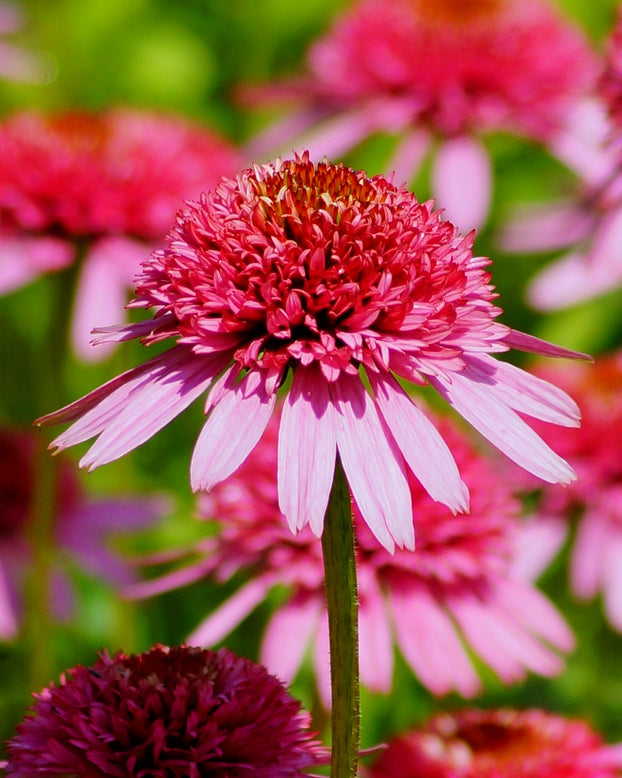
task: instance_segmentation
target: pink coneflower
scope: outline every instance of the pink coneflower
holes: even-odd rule
[[[499,709],[486,711],[470,710],[436,716],[426,726],[393,739],[378,761],[368,772],[368,778],[618,778],[622,764],[622,745],[607,746],[588,724],[580,720],[566,718],[537,709],[522,711]]]
[[[602,163],[595,166],[589,162],[580,170],[581,188],[575,200],[529,208],[506,229],[501,241],[505,249],[512,252],[546,251],[571,248],[569,253],[551,263],[535,276],[528,290],[528,298],[535,307],[542,310],[560,309],[599,295],[622,286],[622,11],[609,43],[606,65],[600,81],[600,94],[609,115],[596,119],[590,127],[594,137],[600,141]]]
[[[147,778],[305,778],[304,768],[326,760],[326,754],[309,731],[310,717],[288,693],[281,683],[263,668],[222,648],[218,653],[194,648],[157,646],[144,654],[127,656],[119,653],[111,659],[105,651],[91,668],[78,666],[62,676],[59,686],[52,684],[34,697],[36,702],[8,746],[9,758],[6,774],[26,778],[64,774],[92,778]]]
[[[439,205],[447,209],[448,217],[463,230],[479,226],[485,221],[489,207],[491,183],[490,159],[478,136],[491,131],[510,131],[548,144],[564,156],[574,157],[564,126],[571,108],[592,84],[596,73],[595,59],[580,31],[547,2],[530,0],[360,0],[338,18],[332,29],[309,49],[309,76],[288,88],[275,89],[307,103],[298,116],[290,117],[280,130],[273,128],[250,146],[255,156],[271,143],[291,148],[290,128],[321,123],[302,135],[301,144],[311,149],[312,157],[339,156],[377,130],[405,135],[389,165],[398,183],[412,178],[428,149],[437,143],[432,173],[433,190]]]
[[[400,386],[395,376],[420,385],[431,384],[457,411],[509,457],[548,482],[570,482],[575,476],[567,464],[542,442],[515,411],[571,427],[579,423],[578,409],[567,394],[490,355],[513,347],[554,356],[581,356],[500,325],[486,259],[472,256],[472,234],[464,237],[432,207],[384,179],[322,162],[316,167],[305,156],[246,170],[180,212],[165,249],[155,251],[138,276],[134,307],[156,309],[152,320],[105,330],[100,339],[110,342],[141,338],[145,344],[175,338],[170,350],[121,375],[72,404],[39,420],[40,424],[75,422],[51,444],[59,450],[99,436],[80,463],[90,469],[114,460],[146,441],[205,391],[207,420],[195,445],[190,474],[193,490],[209,490],[236,470],[256,445],[272,415],[277,393],[291,375],[279,431],[278,500],[293,532],[308,524],[320,536],[338,454],[360,512],[382,545],[413,547],[412,505],[407,473],[410,469],[433,498],[458,511],[467,508],[467,492],[450,452],[434,426]],[[364,370],[372,395],[360,377]]]
[[[69,557],[86,571],[116,585],[126,585],[134,579],[129,568],[109,546],[110,534],[143,527],[163,513],[165,507],[161,499],[123,499],[91,500],[82,495],[69,463],[60,462],[58,470],[53,534],[56,547],[50,602],[60,616],[66,616],[71,600],[71,588],[63,569],[63,559]],[[35,498],[34,494],[36,437],[32,432],[20,432],[0,429],[0,640],[9,640],[17,635],[23,605],[22,595],[31,562],[31,524]]]
[[[84,254],[72,327],[73,344],[81,357],[105,356],[88,346],[92,327],[117,321],[126,301],[127,290],[145,255],[160,241],[184,198],[197,197],[203,188],[214,185],[222,175],[233,173],[237,166],[235,151],[213,134],[178,119],[127,110],[112,110],[101,115],[72,113],[46,117],[32,113],[17,114],[0,125],[0,232],[3,237],[0,253],[0,291],[10,291],[40,274],[62,268],[74,260],[77,248]]]
[[[471,516],[453,515],[446,507],[432,501],[414,477],[410,478],[417,552],[397,551],[393,556],[379,545],[355,508],[359,591],[361,679],[374,691],[389,692],[392,686],[394,641],[420,681],[436,696],[455,690],[467,697],[480,691],[480,682],[464,643],[507,683],[522,679],[528,669],[549,676],[563,669],[560,658],[545,643],[566,651],[573,646],[572,634],[552,604],[531,585],[509,574],[519,507],[502,480],[456,429],[445,422],[439,424],[453,451],[471,495]],[[321,696],[328,703],[328,641],[321,545],[307,527],[293,538],[278,507],[276,482],[278,421],[274,418],[257,446],[238,472],[202,498],[201,511],[205,517],[217,517],[218,535],[202,542],[192,551],[201,553],[198,560],[165,576],[128,588],[128,596],[145,597],[209,575],[222,582],[243,571],[251,579],[202,623],[188,639],[193,643],[209,646],[225,637],[275,586],[287,586],[290,595],[271,618],[262,642],[261,661],[288,683],[295,677],[310,642],[314,645],[313,660]]]
[[[599,361],[590,371],[575,365],[564,371],[550,369],[542,374],[577,394],[584,417],[583,427],[575,436],[569,436],[558,430],[542,430],[543,435],[560,450],[577,471],[580,478],[567,489],[542,488],[532,521],[527,527],[524,542],[524,552],[518,562],[518,569],[532,575],[539,572],[544,561],[532,556],[530,539],[537,539],[537,548],[550,548],[552,552],[562,543],[568,532],[573,518],[577,519],[577,531],[574,539],[571,560],[571,582],[574,593],[582,599],[589,600],[602,591],[607,619],[615,629],[622,632],[622,354]],[[525,483],[524,488],[540,489],[542,485]]]

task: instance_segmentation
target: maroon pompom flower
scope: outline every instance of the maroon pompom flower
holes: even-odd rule
[[[622,763],[622,745],[606,746],[584,721],[567,719],[539,710],[518,711],[503,709],[486,711],[468,710],[451,715],[446,714],[435,717],[426,727],[395,739],[369,773],[369,778],[616,778]]]
[[[78,666],[61,677],[60,685],[51,685],[35,696],[35,704],[9,744],[7,774],[21,778],[62,775],[98,778],[113,776],[120,778],[285,778],[303,776],[302,769],[325,759],[326,754],[308,731],[310,717],[265,668],[222,648],[218,653],[196,648],[156,646],[145,654],[126,656],[119,652],[113,659],[104,651],[93,667]]]

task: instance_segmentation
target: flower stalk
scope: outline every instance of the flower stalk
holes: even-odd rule
[[[354,534],[350,493],[341,464],[338,457],[326,515],[322,541],[329,626],[331,672],[332,714],[331,723],[332,739],[331,778],[354,778],[357,773],[359,745],[359,719],[360,715],[358,649],[358,608]]]

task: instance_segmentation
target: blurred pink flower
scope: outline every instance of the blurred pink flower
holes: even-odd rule
[[[0,253],[0,292],[9,292],[41,274],[71,265],[77,254],[83,261],[78,282],[71,336],[78,355],[84,359],[101,358],[109,353],[110,346],[95,351],[89,344],[92,328],[118,321],[134,276],[154,245],[160,243],[182,201],[215,184],[223,174],[232,174],[238,165],[234,150],[213,134],[175,118],[128,110],[113,110],[101,115],[72,113],[46,117],[32,113],[17,114],[0,124],[0,231],[3,237]]]
[[[141,339],[146,344],[174,337],[171,349],[121,375],[72,404],[38,420],[38,424],[75,423],[51,443],[59,450],[98,436],[79,464],[89,470],[118,458],[147,440],[207,390],[207,419],[195,446],[189,473],[193,490],[208,490],[234,473],[255,446],[271,417],[279,388],[292,376],[280,423],[278,485],[280,506],[294,533],[309,523],[315,535],[321,535],[337,453],[364,520],[385,548],[414,547],[409,467],[430,495],[456,512],[467,509],[468,495],[453,457],[435,427],[399,385],[396,375],[418,385],[429,385],[507,456],[547,481],[571,482],[575,474],[530,428],[515,411],[568,426],[579,425],[578,408],[565,393],[511,365],[495,360],[490,354],[514,348],[555,356],[580,356],[499,324],[486,258],[472,256],[472,234],[464,237],[427,204],[383,179],[324,162],[315,167],[306,156],[243,171],[235,180],[224,179],[217,188],[179,213],[165,249],[155,251],[138,278],[135,307],[155,309],[154,319],[102,331],[102,341]],[[364,368],[373,396],[360,378]]]
[[[600,94],[609,116],[595,108],[591,122],[582,131],[601,143],[599,160],[591,152],[577,169],[582,182],[577,198],[558,203],[526,207],[505,230],[501,238],[504,249],[511,252],[546,251],[571,248],[569,253],[551,263],[535,276],[528,289],[528,298],[535,307],[542,310],[561,309],[622,286],[622,11],[618,23],[611,37],[605,69],[600,81]]]
[[[582,428],[574,435],[567,435],[561,430],[541,429],[542,435],[564,455],[577,471],[579,479],[566,489],[549,488],[530,480],[525,474],[516,474],[524,489],[542,490],[532,519],[525,528],[521,542],[522,552],[516,560],[517,572],[528,577],[538,575],[566,538],[573,518],[578,522],[572,550],[570,575],[573,592],[581,599],[590,600],[602,591],[607,619],[616,630],[622,632],[622,353],[602,360],[588,370],[574,364],[565,370],[550,369],[541,372],[541,376],[551,379],[576,395],[584,416]]]
[[[60,462],[57,471],[57,500],[53,533],[55,546],[53,576],[50,603],[61,617],[66,616],[71,604],[72,594],[70,583],[63,570],[63,558],[68,557],[89,573],[116,585],[126,585],[134,579],[131,570],[109,547],[108,540],[113,533],[141,528],[152,522],[167,509],[163,499],[123,499],[91,500],[82,495],[69,463]],[[31,561],[31,534],[30,523],[34,500],[36,433],[0,429],[0,641],[14,638],[19,629],[20,616],[23,609],[22,594]]]
[[[77,666],[62,676],[59,686],[52,684],[34,696],[36,701],[8,746],[9,758],[6,774],[23,778],[52,777],[60,774],[93,778],[119,777],[160,778],[305,778],[304,768],[327,759],[327,754],[309,731],[310,718],[280,683],[263,668],[222,648],[218,653],[187,647],[170,648],[157,646],[142,654],[127,656],[119,653],[112,658],[104,651],[92,667]]]
[[[426,726],[392,739],[374,766],[364,774],[369,778],[618,778],[622,765],[622,744],[607,746],[588,724],[580,720],[566,718],[537,709],[521,711],[506,709],[491,710],[468,710],[435,716]]]
[[[380,548],[357,509],[355,515],[359,588],[360,638],[360,669],[362,682],[373,690],[388,693],[392,687],[394,641],[419,680],[436,696],[455,690],[469,698],[482,689],[464,643],[508,684],[523,678],[527,670],[550,676],[562,670],[562,661],[547,644],[565,652],[573,648],[573,635],[553,605],[531,584],[509,575],[519,507],[495,472],[456,429],[445,422],[437,422],[454,453],[471,495],[471,516],[457,516],[438,503],[433,502],[414,478],[410,478],[417,551],[398,551],[393,555]],[[125,591],[130,598],[150,596],[208,575],[222,582],[243,571],[250,579],[202,623],[189,638],[189,643],[209,646],[223,639],[275,586],[286,585],[290,594],[270,619],[262,643],[260,660],[288,683],[296,676],[310,641],[314,645],[313,662],[321,696],[328,705],[329,686],[328,639],[321,545],[307,528],[293,538],[278,507],[276,483],[278,421],[272,420],[260,442],[238,472],[201,499],[201,514],[206,518],[215,517],[219,534],[200,543],[193,553],[200,552],[199,560],[162,577],[131,586]]]
[[[27,50],[22,47],[0,40],[0,78],[17,81],[45,84],[53,75],[52,63],[44,56]],[[22,14],[17,3],[9,2],[2,0],[0,4],[0,36],[10,35],[19,31],[23,24]]]
[[[490,131],[509,131],[546,143],[552,150],[573,158],[572,141],[565,127],[569,112],[593,85],[597,61],[582,33],[545,0],[471,0],[457,3],[453,0],[359,0],[337,20],[332,28],[311,47],[308,60],[310,75],[293,84],[257,90],[260,98],[304,100],[301,110],[250,143],[249,154],[255,159],[270,151],[291,148],[293,142],[311,150],[312,159],[339,157],[375,131],[399,133],[404,137],[388,167],[398,184],[412,179],[429,148],[436,146],[432,172],[432,188],[438,204],[447,210],[448,218],[464,230],[481,227],[488,215],[491,193],[491,162],[479,136]]]

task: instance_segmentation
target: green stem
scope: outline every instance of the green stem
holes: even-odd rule
[[[332,739],[331,778],[356,778],[358,763],[360,703],[359,698],[358,641],[358,608],[354,534],[350,494],[340,461],[337,459],[333,485],[326,514],[322,543],[329,624],[332,704]]]

